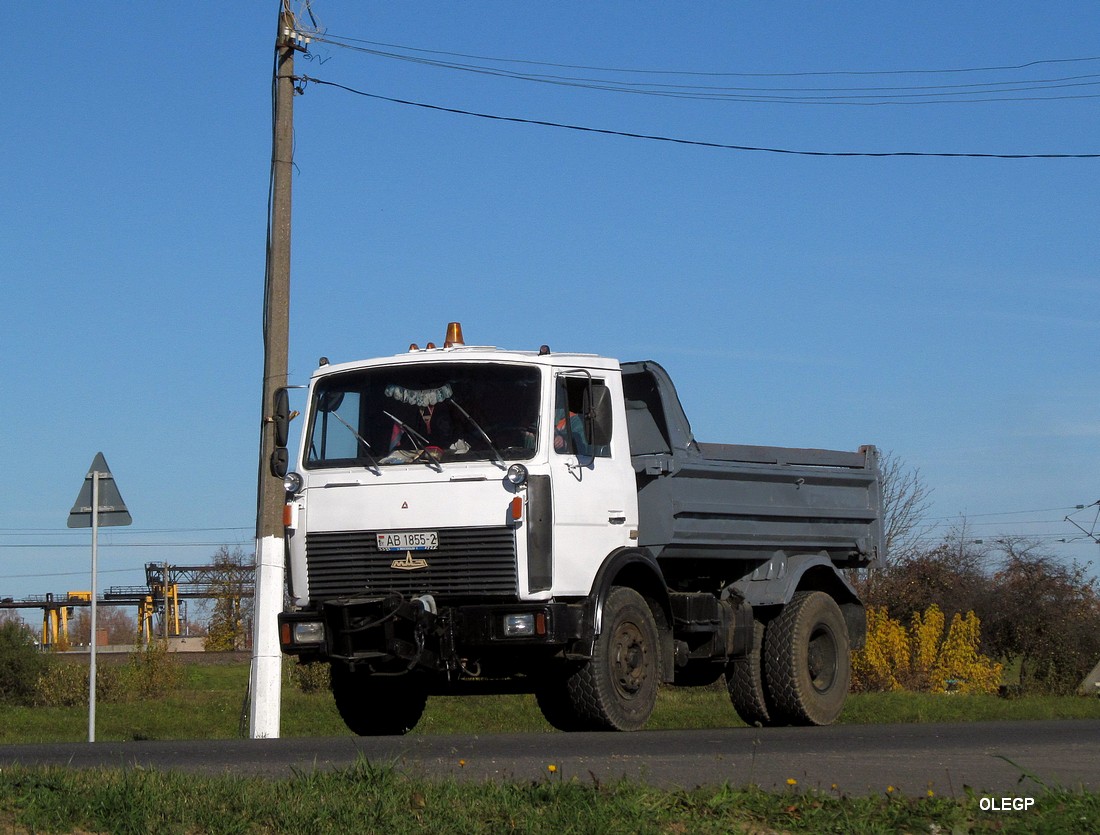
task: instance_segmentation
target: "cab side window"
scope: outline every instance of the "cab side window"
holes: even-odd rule
[[[589,436],[589,427],[585,419],[585,407],[590,385],[593,391],[593,401],[597,400],[599,394],[606,394],[606,387],[603,381],[580,377],[560,376],[557,382],[555,404],[553,445],[555,453],[575,455],[579,457],[610,457],[610,448],[608,444],[593,445]],[[605,390],[597,393],[596,389]]]

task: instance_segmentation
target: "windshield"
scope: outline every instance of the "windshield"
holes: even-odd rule
[[[533,457],[538,435],[538,416],[540,372],[536,367],[479,363],[417,364],[338,373],[319,381],[314,390],[305,465],[310,468],[362,465],[372,468],[398,464],[422,463],[433,466],[449,462],[475,460],[514,461]]]

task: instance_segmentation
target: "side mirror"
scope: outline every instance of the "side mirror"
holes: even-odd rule
[[[289,469],[289,454],[286,447],[278,447],[273,450],[269,463],[270,472],[274,477],[279,478],[285,477]]]
[[[606,446],[610,444],[612,436],[612,404],[610,390],[604,385],[589,385],[585,393],[585,401],[583,405],[586,434],[592,447]]]
[[[288,442],[290,415],[289,398],[287,388],[279,388],[274,392],[273,415],[274,434],[275,448],[285,448]]]

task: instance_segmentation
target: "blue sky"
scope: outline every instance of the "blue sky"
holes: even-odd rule
[[[504,122],[395,104],[312,83],[296,101],[290,382],[304,383],[320,355],[337,361],[400,352],[411,342],[440,341],[447,321],[462,320],[468,342],[656,359],[670,370],[700,440],[852,449],[873,442],[919,468],[935,500],[928,516],[939,534],[964,515],[976,537],[1034,533],[1064,559],[1094,560],[1097,544],[1056,542],[1078,533],[1062,517],[1100,498],[1100,398],[1097,381],[1100,160],[802,156],[727,150]],[[0,341],[9,484],[0,514],[0,597],[88,588],[89,533],[65,529],[66,517],[95,452],[103,451],[134,517],[134,527],[102,532],[100,587],[142,582],[144,562],[205,563],[221,543],[252,549],[262,350],[260,327],[270,139],[270,81],[277,1],[204,4],[25,4],[11,38],[0,135],[6,163],[0,171]],[[297,71],[373,94],[488,114],[723,144],[836,152],[1100,153],[1100,98],[1051,98],[1100,94],[1100,6],[1090,3],[779,4],[775,3],[387,3],[314,0],[313,11],[329,36],[378,50],[527,72],[635,83],[748,87],[906,87],[1010,82],[1043,88],[1000,101],[859,105],[689,99],[549,84],[441,68],[315,42]],[[1058,60],[1012,71],[883,74],[889,71],[1003,67]]]

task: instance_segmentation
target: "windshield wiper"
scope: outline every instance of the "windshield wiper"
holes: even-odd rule
[[[392,414],[387,411],[383,410],[383,414],[396,423],[400,428],[409,433],[413,440],[413,445],[419,450],[420,446],[415,443],[417,439],[425,446],[431,446],[430,441],[424,436],[415,430],[410,426]]]
[[[356,429],[335,411],[331,411],[327,413],[334,417],[348,429],[363,446],[365,456],[371,464],[371,468],[375,475],[382,475],[377,461],[366,450],[371,448],[369,443],[360,435]]]
[[[449,402],[465,417],[486,442],[495,457],[495,463],[503,469],[507,469],[507,466],[501,454],[494,445],[492,440],[472,416],[452,398]]]
[[[420,461],[426,464],[431,468],[441,470],[440,464],[427,449],[433,445],[428,439],[403,421],[387,411],[383,410],[383,414],[387,416],[404,431],[408,433],[411,441],[418,454],[409,461],[413,462]],[[423,447],[418,444],[417,439],[422,443]]]

